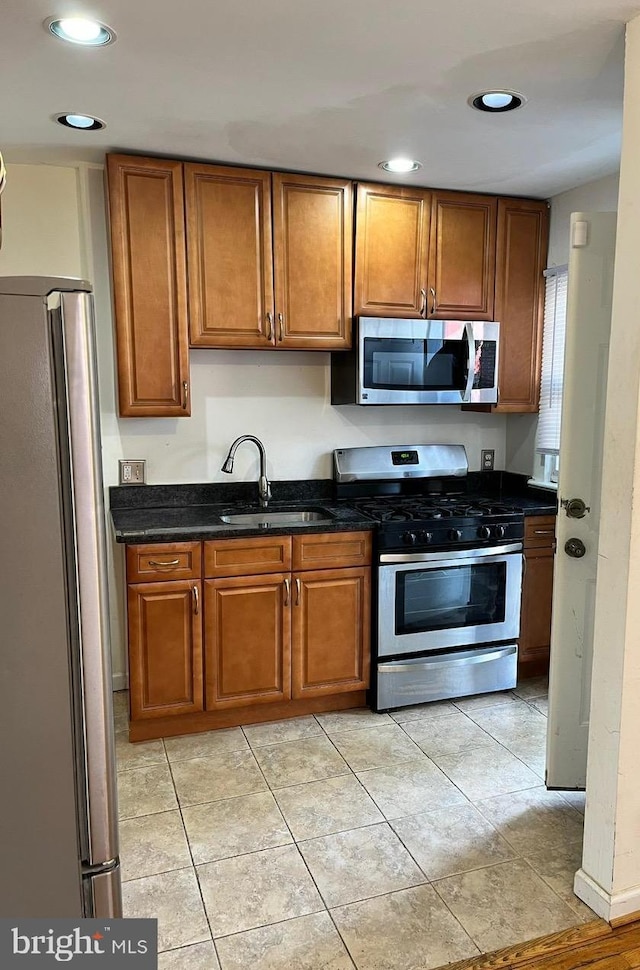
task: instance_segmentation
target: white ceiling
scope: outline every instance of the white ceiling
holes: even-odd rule
[[[545,197],[617,170],[619,161],[625,22],[640,12],[640,0],[357,0],[172,0],[2,0],[0,20],[0,147],[9,161],[101,161],[106,149],[130,151],[444,187]],[[94,15],[117,30],[118,42],[99,51],[65,44],[48,35],[41,24],[49,16]],[[515,89],[528,97],[528,104],[512,114],[489,115],[471,110],[467,96],[492,87]],[[103,132],[75,132],[55,124],[50,117],[65,110],[93,114],[108,122]],[[398,153],[421,159],[424,167],[416,176],[383,175],[376,163]]]

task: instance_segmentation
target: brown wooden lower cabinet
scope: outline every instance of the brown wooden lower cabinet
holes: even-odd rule
[[[346,533],[221,540],[201,543],[128,546],[127,552],[129,653],[131,712],[130,738],[137,740],[318,711],[363,705],[369,681],[371,558],[371,533]],[[153,573],[156,582],[130,582],[141,574],[141,563]],[[194,579],[171,580],[171,571],[190,570]],[[290,572],[291,561],[324,567]],[[281,565],[278,571],[268,572],[271,563]]]
[[[205,580],[206,709],[211,710],[287,700],[291,695],[290,662],[290,597],[285,596],[285,577],[290,586],[290,580],[284,573]]]
[[[519,645],[519,675],[526,677],[545,673],[549,666],[555,543],[555,516],[536,516],[525,519],[524,568],[522,588],[521,625]]]
[[[128,590],[129,665],[131,719],[162,717],[194,713],[203,710],[202,626],[200,613],[201,583],[183,580],[129,585]]]
[[[369,681],[370,628],[370,567],[297,573],[293,575],[292,640],[292,697],[297,698],[319,696],[368,688]]]

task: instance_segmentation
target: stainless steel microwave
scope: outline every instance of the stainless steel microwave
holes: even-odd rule
[[[498,399],[499,322],[488,322],[358,317],[356,323],[352,351],[331,353],[331,404],[390,405],[427,404],[496,404]]]

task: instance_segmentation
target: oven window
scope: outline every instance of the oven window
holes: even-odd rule
[[[463,390],[466,384],[468,361],[468,343],[464,340],[391,338],[364,338],[364,387],[374,389],[413,390],[432,390],[436,391]]]
[[[478,562],[473,564],[405,570],[396,574],[396,606],[395,615],[397,635],[476,626],[504,622],[507,564],[503,561],[495,563]]]

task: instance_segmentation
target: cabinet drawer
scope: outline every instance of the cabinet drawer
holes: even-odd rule
[[[532,548],[552,545],[555,540],[555,530],[556,516],[534,516],[525,518],[525,525],[524,544],[525,548]]]
[[[342,532],[337,533],[310,534],[293,537],[293,570],[305,570],[338,568],[371,564],[371,532]]]
[[[197,579],[201,577],[201,542],[182,542],[178,543],[164,543],[127,546],[127,583],[154,582],[165,580],[174,580]]]
[[[289,571],[291,567],[291,536],[274,536],[242,539],[212,540],[204,542],[204,564],[206,577],[222,577],[272,573]]]

